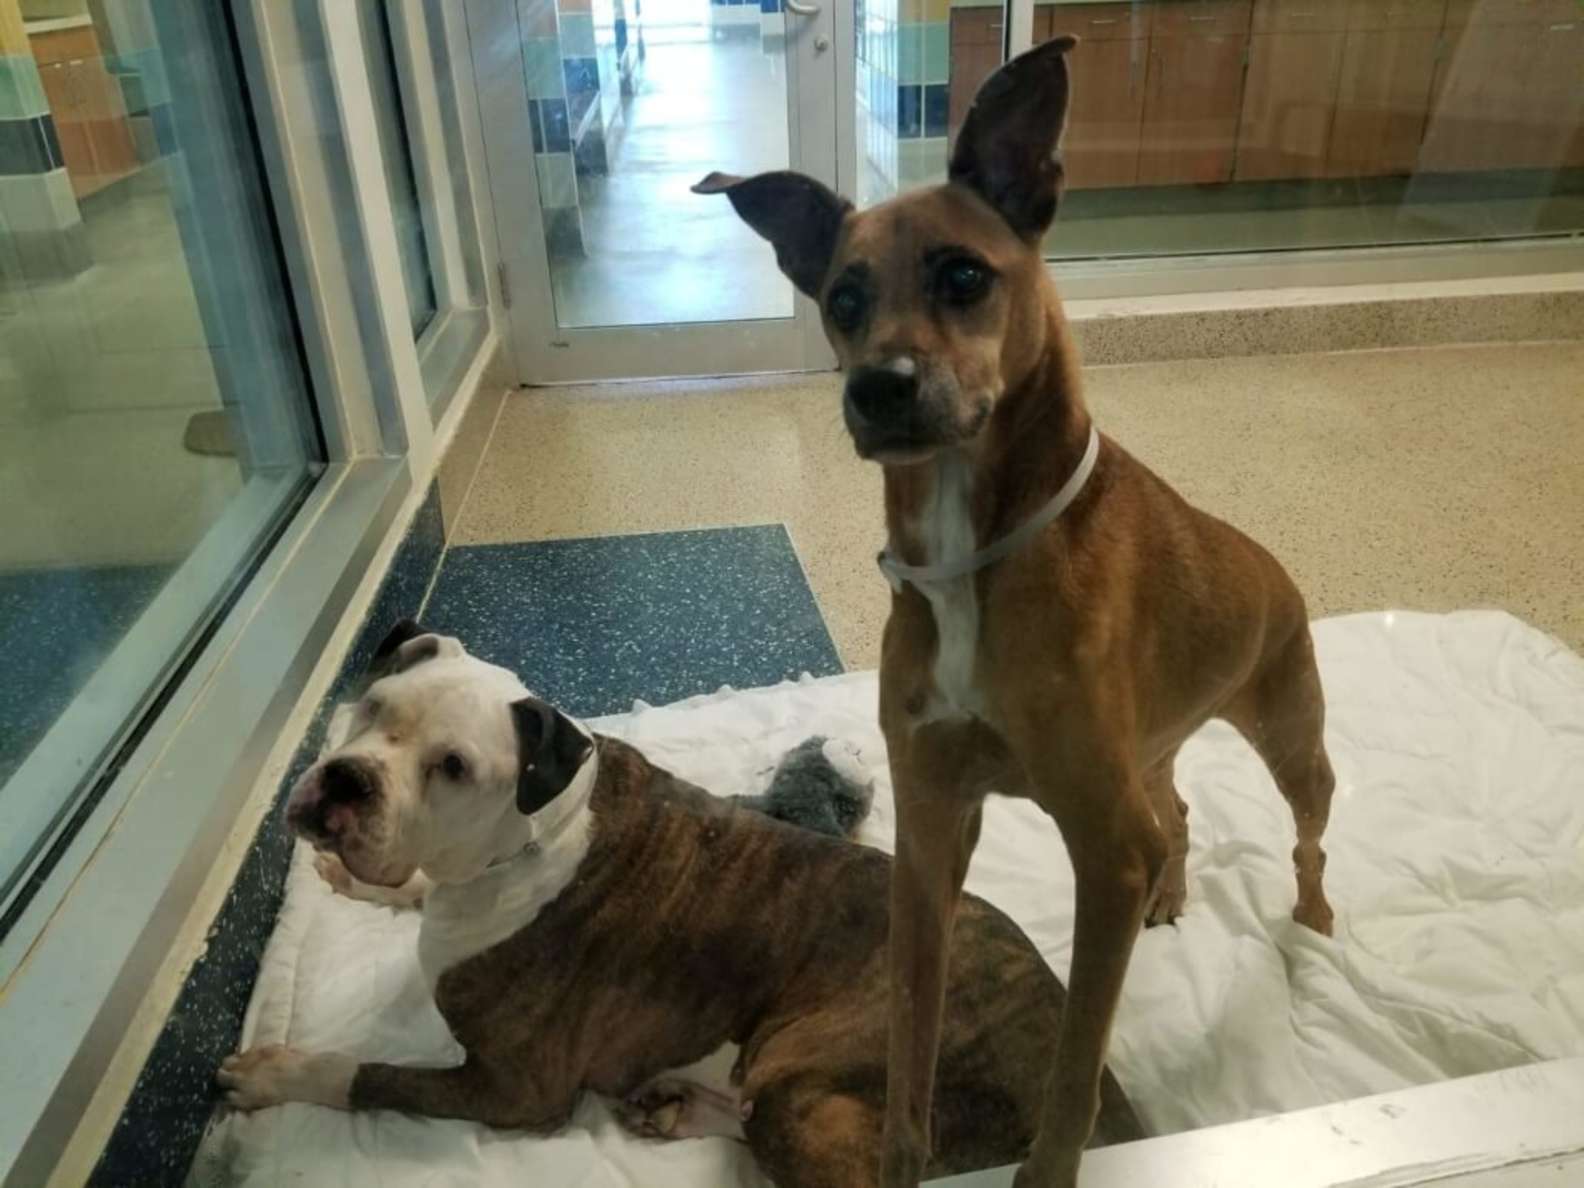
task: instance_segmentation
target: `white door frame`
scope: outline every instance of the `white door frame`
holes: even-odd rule
[[[500,249],[500,276],[507,295],[508,315],[519,380],[532,385],[597,380],[820,369],[834,366],[814,302],[797,293],[792,318],[686,324],[568,329],[557,326],[551,291],[550,264],[544,240],[519,33],[520,0],[467,0],[466,9]],[[847,181],[838,170],[839,123],[844,123],[846,142],[852,144],[852,0],[817,0],[819,13],[807,17],[785,12],[789,147],[790,165],[838,189]]]

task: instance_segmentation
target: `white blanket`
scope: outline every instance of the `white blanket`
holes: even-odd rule
[[[1112,1045],[1113,1067],[1152,1131],[1169,1132],[1584,1052],[1584,662],[1550,638],[1499,612],[1439,616],[1399,613],[1326,620],[1314,629],[1329,706],[1328,742],[1339,782],[1326,844],[1337,937],[1327,941],[1291,922],[1293,822],[1262,766],[1230,728],[1212,723],[1178,757],[1177,785],[1190,805],[1189,907],[1179,925],[1146,932],[1134,953]],[[357,1116],[299,1104],[218,1121],[192,1173],[198,1183],[689,1188],[762,1184],[743,1148],[719,1139],[654,1145],[625,1138],[599,1103],[587,1100],[569,1129],[548,1140],[387,1113]],[[425,992],[415,959],[416,916],[332,897],[299,849],[245,1025],[245,1043],[284,1042],[390,1061],[446,1063],[457,1051]],[[888,849],[894,822],[870,672],[741,692],[726,691],[595,723],[639,745],[653,761],[722,794],[760,789],[779,754],[813,732],[851,740],[878,778],[876,804],[861,839]],[[995,798],[989,807],[967,885],[1013,915],[1063,977],[1071,954],[1071,871],[1056,831],[1032,805]]]

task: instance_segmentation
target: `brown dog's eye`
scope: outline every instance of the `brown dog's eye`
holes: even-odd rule
[[[947,263],[939,272],[939,284],[942,297],[951,304],[962,305],[972,304],[982,298],[988,289],[991,279],[990,270],[976,261],[968,259],[957,259]]]
[[[441,769],[446,778],[453,782],[459,782],[466,778],[467,772],[466,761],[457,752],[451,752],[446,754],[441,764]]]
[[[844,284],[833,289],[827,300],[827,311],[833,325],[844,333],[850,333],[858,328],[864,318],[866,302],[863,293],[856,285]]]

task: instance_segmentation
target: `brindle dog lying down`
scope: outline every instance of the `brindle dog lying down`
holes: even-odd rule
[[[345,1109],[392,1109],[544,1133],[564,1125],[585,1090],[616,1100],[620,1118],[637,1133],[672,1138],[721,1133],[748,1142],[761,1169],[781,1188],[848,1188],[878,1184],[886,1078],[889,857],[879,851],[781,821],[693,786],[652,765],[633,746],[595,734],[531,694],[512,673],[470,656],[458,641],[402,623],[380,650],[385,672],[339,720],[330,748],[291,791],[289,824],[321,851],[321,866],[345,893],[422,903],[419,960],[466,1061],[453,1068],[401,1067],[273,1046],[229,1057],[218,1075],[230,1104],[248,1110],[296,1100]],[[1063,1003],[1063,987],[1016,924],[990,904],[968,895],[955,924],[935,1111],[937,1175],[1018,1161],[1033,1139]],[[1107,1073],[1096,1143],[1141,1138],[1141,1127],[1122,1090]],[[674,1074],[730,1043],[741,1048],[727,1084],[705,1085]],[[827,818],[854,827],[856,814],[836,805]]]

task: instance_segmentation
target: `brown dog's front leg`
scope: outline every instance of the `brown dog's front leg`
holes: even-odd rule
[[[916,1188],[930,1157],[930,1110],[942,1017],[951,930],[971,852],[977,840],[981,815],[978,800],[933,778],[916,784],[898,770],[896,844],[897,852],[892,874],[889,959],[890,979],[890,1029],[882,1178],[883,1188]]]
[[[1048,1083],[1039,1131],[1029,1156],[1015,1178],[1014,1188],[1074,1188],[1083,1150],[1092,1133],[1099,1106],[1099,1089],[1111,1027],[1129,959],[1153,887],[1160,877],[1167,859],[1167,845],[1136,778],[1113,769],[1116,779],[1104,781],[1083,797],[1059,796],[1043,801],[1056,819],[1072,859],[1076,878],[1075,933],[1067,995],[1052,1074]]]

